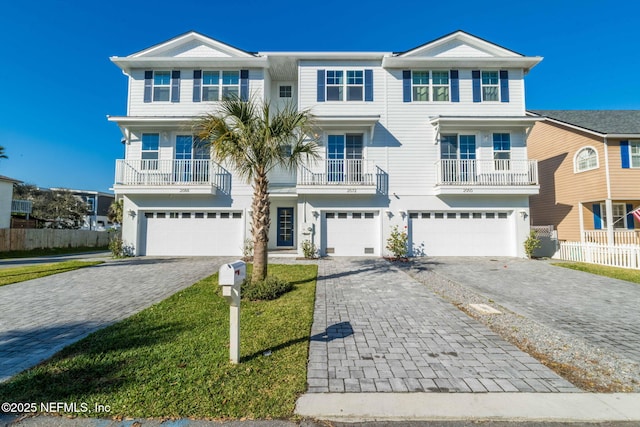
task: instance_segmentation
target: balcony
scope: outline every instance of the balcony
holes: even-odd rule
[[[510,194],[533,195],[539,193],[539,186],[536,160],[439,160],[436,164],[436,195],[475,194]]]
[[[381,192],[381,176],[386,176],[382,170],[369,161],[362,159],[323,159],[300,169],[297,180],[297,194],[375,194]]]
[[[218,164],[208,159],[200,160],[116,160],[116,172],[114,190],[119,193],[140,194],[164,194],[179,193],[202,194],[216,194],[218,190],[222,190],[229,186],[230,174]]]
[[[18,200],[14,199],[11,203],[11,213],[13,214],[30,215],[32,212],[32,200]]]

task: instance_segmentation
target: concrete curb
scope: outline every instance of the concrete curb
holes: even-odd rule
[[[295,413],[301,416],[324,420],[357,422],[372,421],[443,421],[447,420],[500,421],[559,421],[586,422],[615,421],[640,421],[640,394],[623,393],[609,394],[580,393],[374,393],[306,393],[297,401]]]

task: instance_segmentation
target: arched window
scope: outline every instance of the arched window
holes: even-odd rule
[[[592,147],[584,147],[577,152],[574,159],[574,172],[582,172],[598,168],[598,158],[597,151]]]

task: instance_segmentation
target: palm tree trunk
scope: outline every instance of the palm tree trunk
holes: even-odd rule
[[[268,238],[270,223],[270,202],[268,192],[268,181],[266,172],[262,171],[258,171],[255,176],[254,181],[254,190],[252,208],[253,212],[252,221],[252,233],[254,237],[254,247],[253,262],[252,283],[263,280],[267,277],[268,261]]]

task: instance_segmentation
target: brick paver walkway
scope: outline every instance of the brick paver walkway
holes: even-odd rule
[[[418,391],[455,392],[572,392],[579,390],[527,354],[522,352],[468,316],[386,261],[379,259],[335,258],[320,262],[308,371],[309,392],[413,392]]]
[[[217,271],[223,262],[230,262],[232,258],[136,258],[113,262],[29,281],[0,287],[0,381],[6,380],[13,375],[46,359],[59,350],[96,330],[125,318],[159,301]]]

